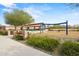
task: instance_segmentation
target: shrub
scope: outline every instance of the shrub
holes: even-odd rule
[[[44,36],[45,37],[37,36],[33,36],[31,37],[27,40],[27,42],[28,44],[33,46],[36,47],[49,51],[52,51],[58,46],[59,42],[57,40],[49,38]]]
[[[8,34],[7,31],[0,31],[0,35],[7,35]]]
[[[23,36],[19,35],[15,35],[13,38],[13,39],[18,40],[24,40]]]
[[[64,42],[61,47],[61,52],[60,50],[61,55],[68,56],[79,56],[79,43],[75,42],[67,41],[68,42]]]

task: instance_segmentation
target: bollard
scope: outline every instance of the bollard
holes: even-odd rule
[[[10,36],[10,30],[8,30],[8,36]]]
[[[25,29],[24,32],[24,38],[28,38],[28,33]]]

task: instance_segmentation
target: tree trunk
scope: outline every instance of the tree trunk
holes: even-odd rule
[[[23,26],[21,26],[21,30],[23,30]]]

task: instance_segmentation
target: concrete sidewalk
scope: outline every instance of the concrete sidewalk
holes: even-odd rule
[[[47,54],[33,48],[25,45],[13,40],[6,36],[0,36],[0,56],[51,56]]]

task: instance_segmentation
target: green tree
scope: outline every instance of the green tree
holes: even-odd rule
[[[4,13],[5,21],[7,24],[14,25],[15,27],[15,31],[16,29],[17,26],[22,26],[29,23],[34,22],[34,20],[31,15],[30,15],[26,12],[22,10],[16,9],[14,9],[10,12],[6,12]]]

